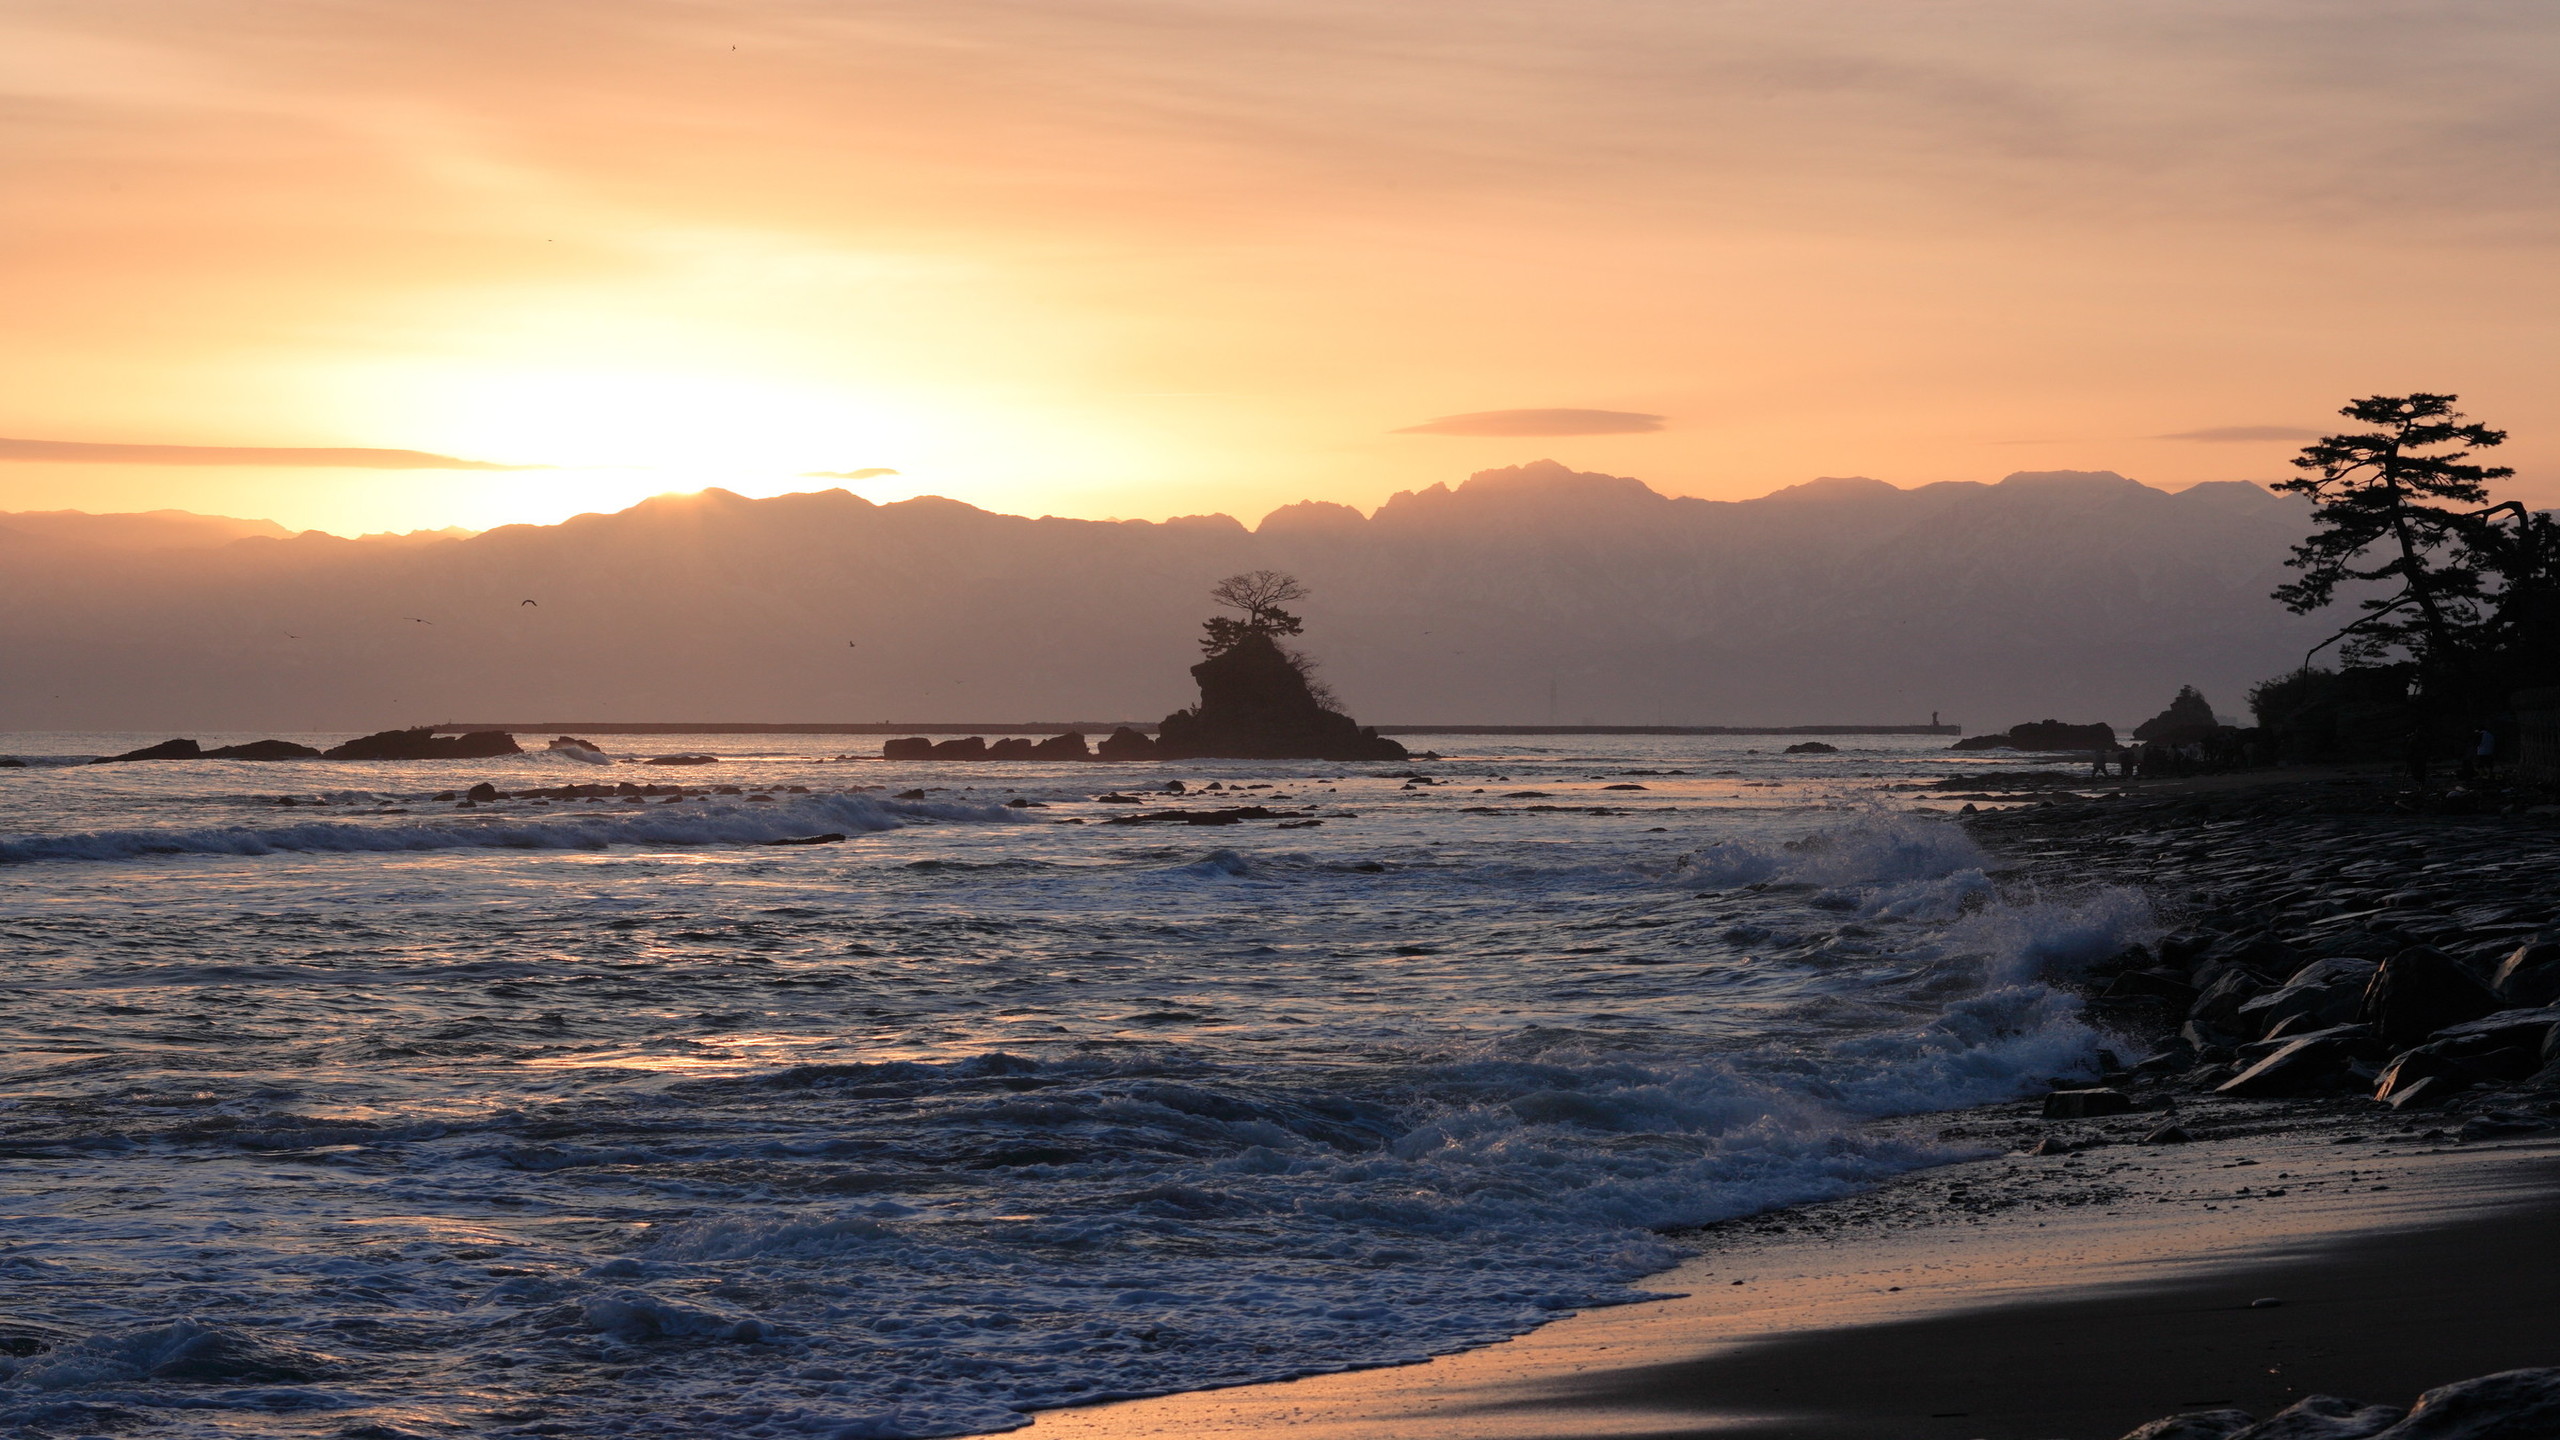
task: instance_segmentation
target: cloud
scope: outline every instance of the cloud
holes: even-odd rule
[[[1651,414],[1590,409],[1559,408],[1502,410],[1439,417],[1423,424],[1400,429],[1391,433],[1502,437],[1561,436],[1642,433],[1662,430],[1665,417]]]
[[[894,476],[901,473],[893,468],[875,467],[838,472],[802,472],[801,478],[811,478],[855,481],[884,476]]]
[[[2322,438],[2323,432],[2299,427],[2274,425],[2243,425],[2210,428],[2153,436],[2157,439],[2212,443],[2237,443],[2283,441],[2308,441]]]
[[[366,448],[246,447],[71,442],[0,438],[0,461],[142,465],[297,467],[399,470],[417,469],[507,471],[553,468],[466,460],[413,450]]]

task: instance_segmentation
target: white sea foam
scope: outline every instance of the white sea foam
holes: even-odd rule
[[[927,821],[1020,822],[1022,813],[995,806],[886,800],[864,795],[815,795],[762,804],[686,801],[681,809],[657,803],[596,815],[568,812],[557,818],[498,817],[436,820],[326,820],[283,825],[118,830],[0,837],[0,863],[46,860],[123,860],[155,855],[262,855],[280,852],[361,853],[465,849],[600,850],[619,845],[670,848],[764,843],[825,833],[875,832]],[[362,804],[373,797],[367,792],[349,792],[344,800]]]
[[[346,809],[451,788],[456,769],[306,767],[261,771],[277,787],[327,787],[340,812],[288,824],[225,766],[46,772],[61,799],[0,848],[1,892],[0,941],[25,958],[3,1027],[23,1047],[84,1047],[0,1085],[0,1144],[43,1160],[0,1194],[0,1316],[46,1330],[35,1353],[0,1363],[0,1425],[214,1437],[327,1406],[325,1429],[466,1430],[501,1408],[572,1436],[927,1436],[1010,1428],[1042,1406],[1407,1360],[1513,1335],[1578,1307],[1636,1299],[1688,1226],[1853,1191],[1946,1154],[1878,1131],[1875,1118],[2007,1097],[2090,1066],[2097,1039],[2054,976],[2149,932],[2140,896],[2022,889],[1950,823],[1865,808],[1729,812],[1657,778],[1643,814],[1465,812],[1478,785],[1567,790],[1615,767],[1574,757],[1506,756],[1442,787],[1222,769],[1328,792],[1325,828],[1184,830],[1015,823],[1127,813],[1088,798],[1125,772],[920,768],[911,784],[987,788],[912,802],[845,793],[369,817]],[[672,854],[829,832],[870,835],[855,866]],[[1623,757],[1695,770],[1765,763],[1733,750]],[[845,772],[813,762],[771,777],[840,786]],[[628,858],[563,866],[556,852],[611,846]],[[998,785],[1050,808],[1001,808]]]

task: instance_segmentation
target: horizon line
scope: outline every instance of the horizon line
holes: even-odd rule
[[[663,734],[1021,735],[1103,731],[1126,728],[1149,734],[1160,727],[1157,721],[1046,721],[983,723],[933,722],[646,722],[592,720],[529,722],[453,722],[421,727],[435,733],[504,732],[510,734],[533,734],[547,731],[634,735]],[[1753,726],[1449,723],[1445,724],[1382,724],[1366,727],[1382,735],[1479,734],[1622,735],[1963,734],[1962,726],[1951,724],[1814,724]]]

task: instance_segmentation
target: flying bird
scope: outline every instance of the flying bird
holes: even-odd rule
[[[417,617],[403,617],[410,620],[414,623],[427,624],[431,624],[434,622]]]
[[[528,598],[520,601],[520,606],[538,606],[538,602]]]

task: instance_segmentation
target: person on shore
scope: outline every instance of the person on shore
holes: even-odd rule
[[[2107,777],[2109,773],[2110,749],[2104,745],[2092,750],[2090,775],[2102,779]]]
[[[2474,769],[2479,776],[2486,778],[2494,775],[2496,760],[2496,738],[2493,730],[2485,727],[2477,732],[2471,754]]]

